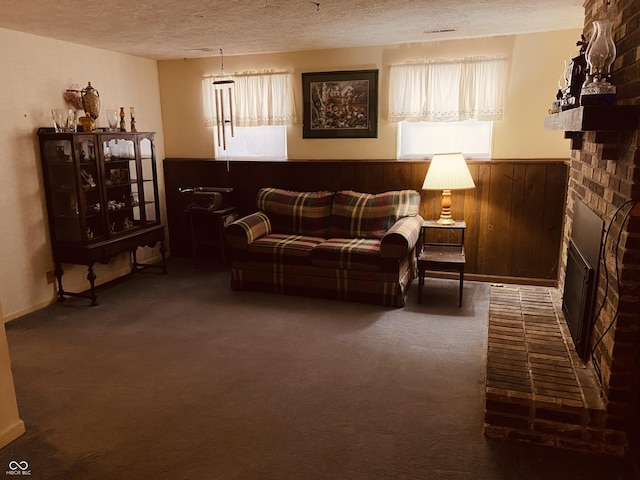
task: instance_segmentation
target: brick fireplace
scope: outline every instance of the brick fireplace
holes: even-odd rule
[[[564,292],[567,275],[568,255],[577,211],[584,205],[603,222],[604,227],[599,264],[597,269],[593,318],[585,363],[571,359],[566,375],[543,373],[558,378],[577,379],[580,387],[580,377],[574,373],[584,370],[592,375],[597,397],[590,406],[582,393],[582,405],[575,399],[576,421],[568,422],[570,415],[557,405],[573,403],[567,396],[572,388],[567,382],[555,399],[545,398],[554,405],[551,410],[559,423],[553,423],[553,432],[561,437],[566,433],[578,435],[582,446],[597,443],[597,439],[588,435],[596,430],[606,436],[611,434],[637,469],[640,456],[640,204],[640,137],[636,112],[617,129],[605,132],[590,128],[567,134],[567,138],[572,138],[569,180],[557,291]],[[633,0],[585,0],[585,35],[590,38],[593,20],[608,19],[613,22],[617,56],[612,69],[612,82],[617,88],[616,106],[640,106],[640,2]],[[536,398],[534,377],[519,393],[517,384],[509,383],[506,389],[489,388],[506,370],[496,370],[488,370],[487,414],[494,407],[503,412],[499,422],[516,421],[518,408],[531,412],[524,424],[532,433],[542,421],[548,428],[549,419],[535,416],[540,406],[530,400]],[[527,332],[536,331],[527,326],[525,315],[521,319],[505,318],[504,306],[498,305],[490,330],[489,346],[504,352],[522,331],[527,370],[535,374],[535,362],[544,357],[551,357],[549,350],[543,355],[535,352],[535,337],[527,343]],[[508,437],[504,432],[518,433],[522,440],[570,447],[570,442],[553,441],[537,432],[528,436],[515,424],[493,426],[488,418],[489,431]],[[571,351],[571,339],[554,331],[555,339],[563,338]],[[606,451],[607,439],[601,436],[603,448],[592,447],[591,451]],[[561,342],[557,346],[558,355],[566,357]],[[497,366],[514,370],[511,365],[498,362]],[[558,366],[560,357],[546,359]]]
[[[640,134],[636,123],[633,129],[603,135],[596,132],[583,132],[581,148],[572,150],[565,224],[562,252],[567,252],[578,200],[582,201],[604,221],[606,234],[603,241],[596,295],[596,313],[591,334],[592,365],[599,378],[604,409],[606,427],[627,433],[631,458],[640,459],[639,441],[640,415],[640,207],[635,202],[640,200]],[[593,20],[606,18],[613,21],[617,55],[612,71],[612,83],[617,86],[617,105],[640,105],[640,35],[637,30],[640,20],[640,4],[633,0],[586,0],[585,5],[585,30],[588,34]],[[559,289],[563,292],[566,275],[567,255],[563,253],[559,277]]]

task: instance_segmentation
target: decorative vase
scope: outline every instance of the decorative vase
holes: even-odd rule
[[[120,107],[120,113],[119,111],[120,121],[120,131],[122,132],[126,132],[125,114],[124,107]]]
[[[130,109],[130,131],[133,132],[137,132],[135,121],[135,108],[133,107],[129,107]]]
[[[616,87],[609,82],[610,76],[610,69],[616,57],[616,47],[612,35],[613,23],[608,20],[595,20],[593,24],[594,31],[585,55],[589,68],[589,72],[582,89],[581,102],[582,105],[596,104],[609,104],[615,102]]]
[[[92,88],[91,82],[88,82],[88,86],[81,91],[82,103],[85,114],[95,120],[98,118],[100,110],[100,102],[99,93],[93,86]]]

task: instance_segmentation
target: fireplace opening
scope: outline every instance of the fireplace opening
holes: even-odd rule
[[[575,199],[573,225],[567,251],[567,261],[564,290],[562,301],[562,309],[579,357],[584,361],[588,360],[596,295],[598,272],[604,223],[601,218],[580,200]]]

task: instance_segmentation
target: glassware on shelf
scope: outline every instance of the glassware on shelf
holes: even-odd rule
[[[75,126],[76,122],[75,113],[72,109],[51,109],[52,118],[53,122],[56,133],[69,133],[75,131]]]
[[[117,129],[119,120],[119,114],[118,110],[114,109],[108,109],[107,112],[107,119],[109,127],[109,131],[114,133]]]

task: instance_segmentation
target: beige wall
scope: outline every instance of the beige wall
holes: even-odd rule
[[[555,96],[558,78],[564,69],[564,63],[575,50],[575,43],[580,37],[581,30],[454,41],[374,47],[225,57],[225,72],[252,70],[293,68],[298,78],[295,92],[298,114],[298,123],[288,128],[288,153],[290,159],[390,159],[396,157],[396,125],[386,121],[389,65],[419,59],[460,58],[468,56],[506,54],[509,58],[504,119],[495,125],[493,158],[569,158],[569,142],[564,140],[561,132],[552,132],[543,130],[543,120]],[[303,139],[301,123],[302,110],[300,73],[306,72],[357,69],[379,69],[379,130],[377,139]],[[213,158],[212,130],[204,127],[201,90],[201,77],[206,74],[218,74],[221,60],[217,56],[201,59],[159,61],[159,71],[166,152],[167,157]]]
[[[55,298],[55,286],[47,282],[46,272],[53,270],[42,178],[36,134],[38,127],[51,126],[50,108],[64,108],[63,91],[75,83],[85,86],[89,80],[100,93],[102,113],[109,107],[136,106],[137,126],[140,131],[156,131],[158,159],[164,158],[164,146],[157,65],[155,61],[133,57],[31,35],[0,29],[0,111],[3,117],[0,123],[0,233],[0,301],[3,305],[6,321],[35,310],[52,302]],[[87,288],[86,267],[67,267],[64,272],[65,288],[78,291]],[[124,257],[119,257],[106,266],[97,265],[98,284],[110,279],[127,270],[129,264]],[[97,121],[99,126],[104,126],[106,121],[102,115]],[[142,260],[153,253],[146,251],[140,254]]]

